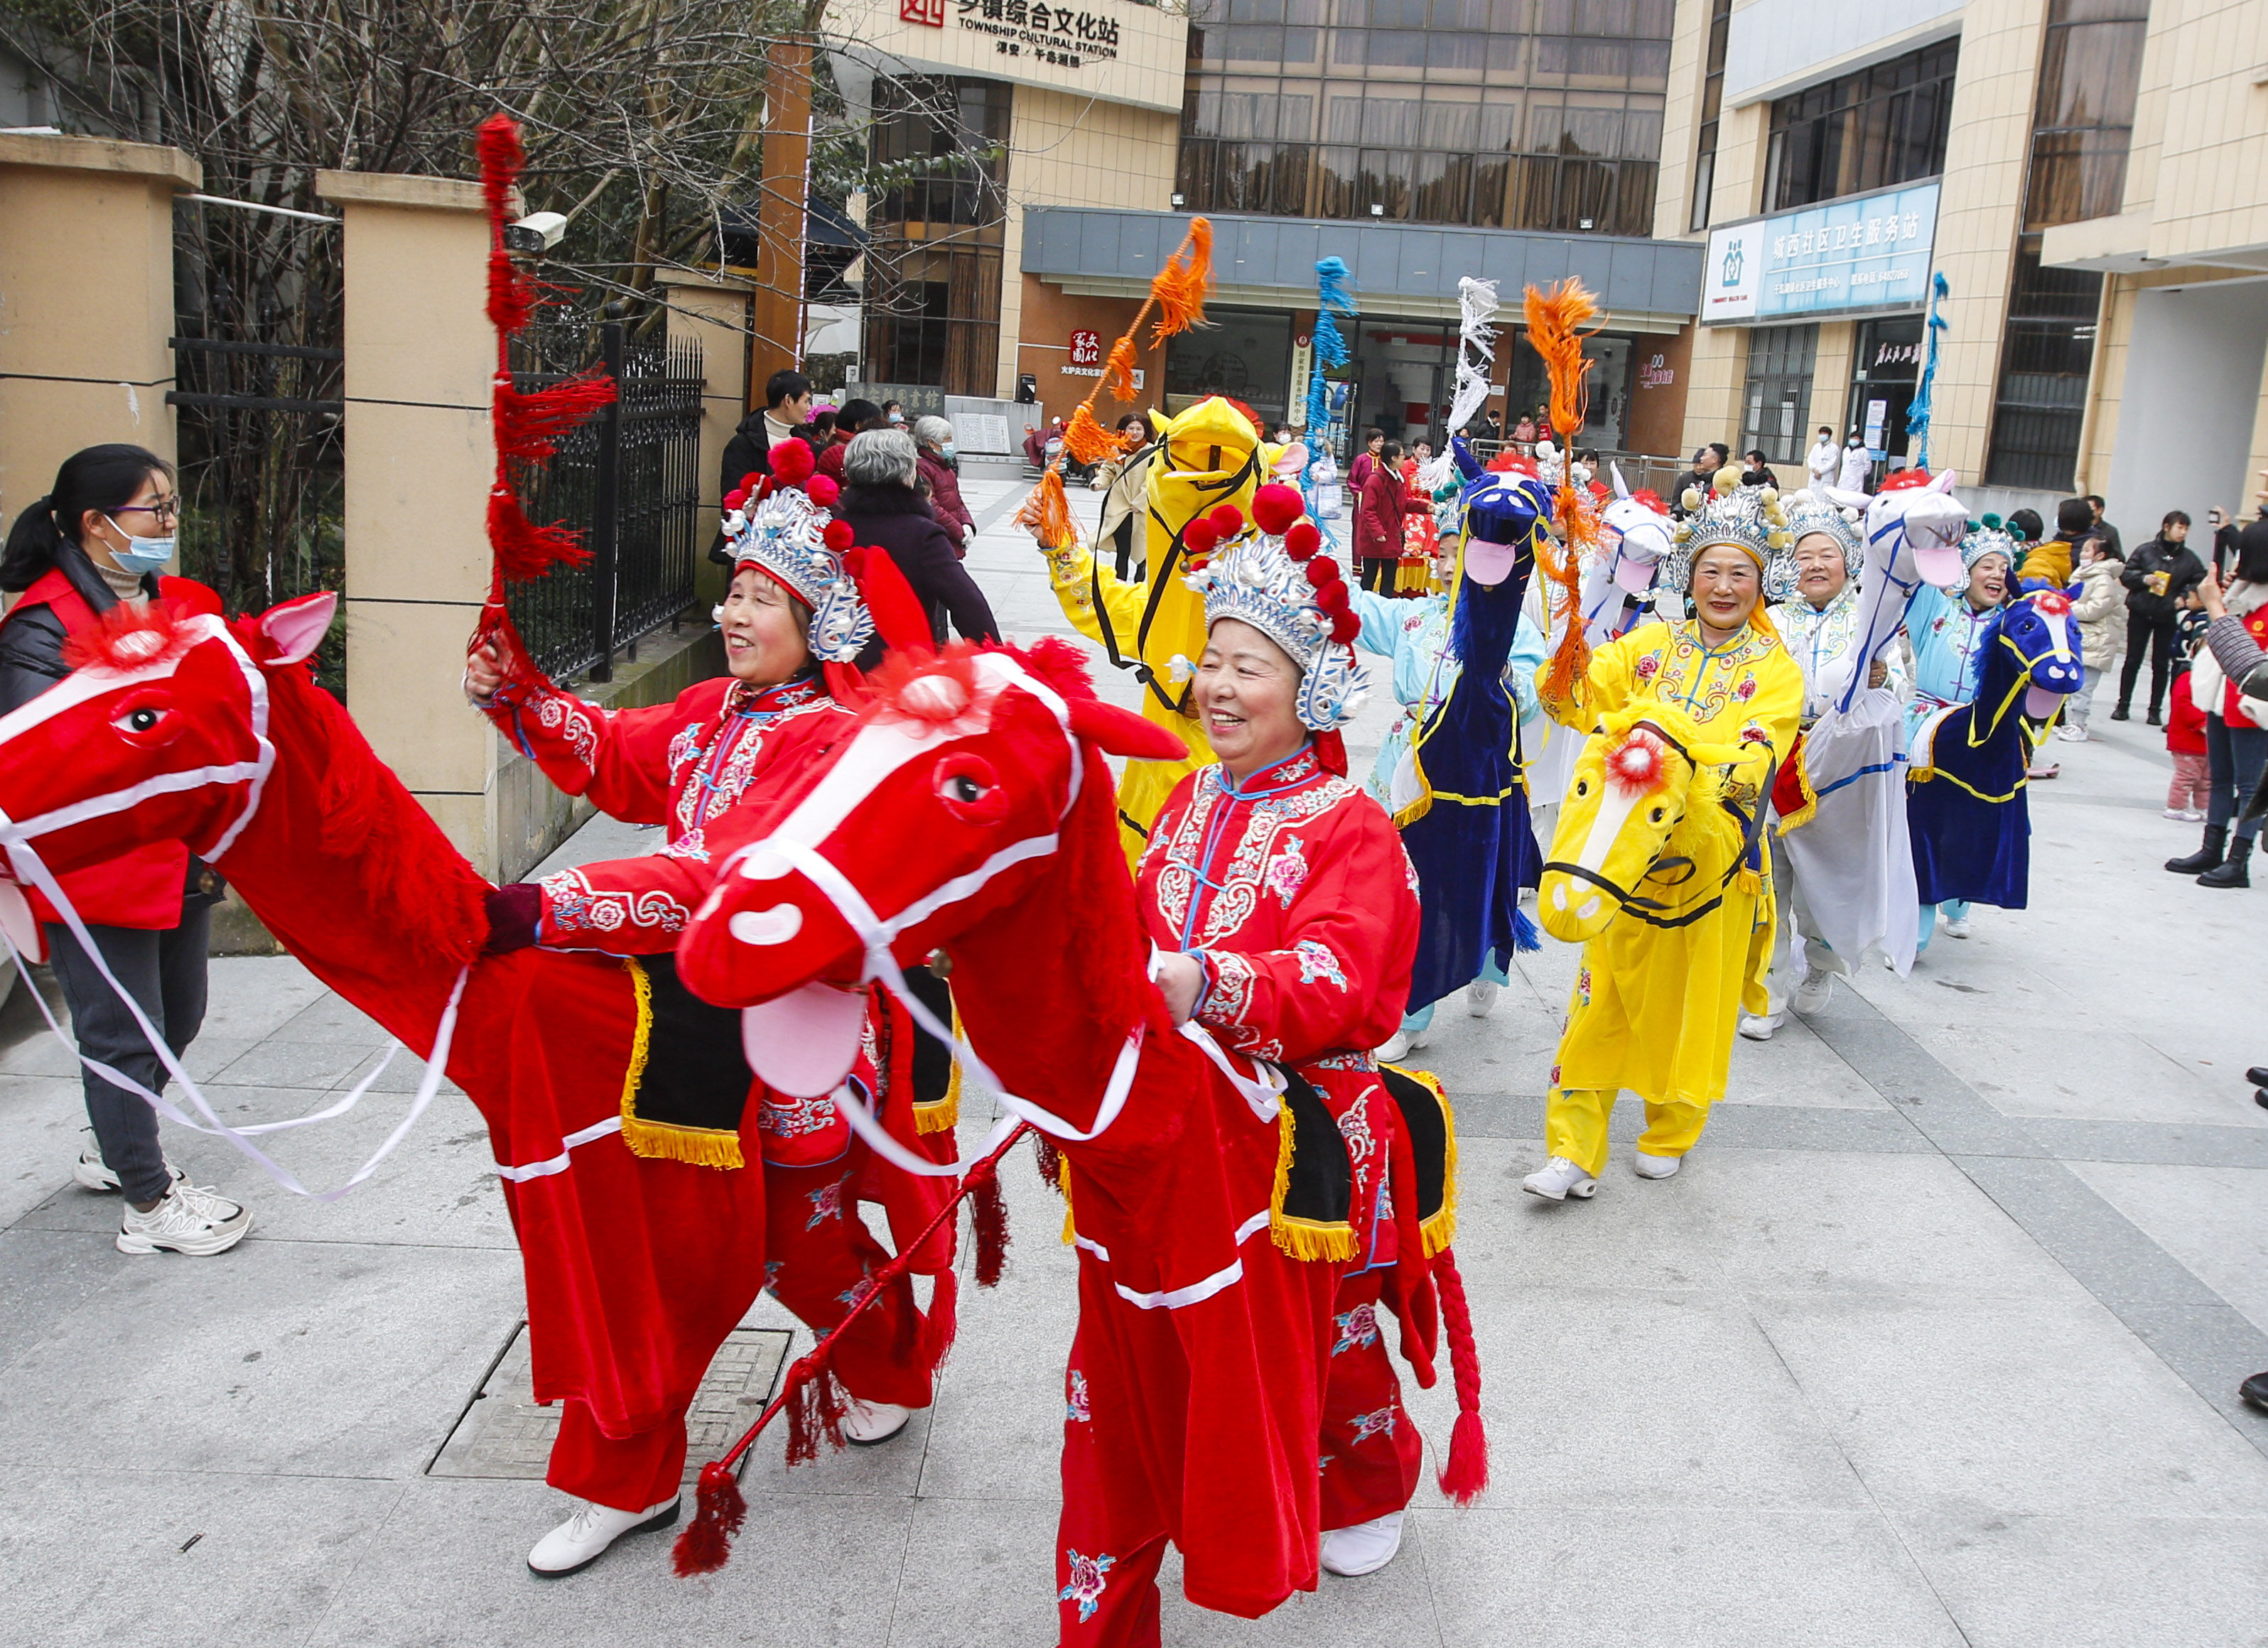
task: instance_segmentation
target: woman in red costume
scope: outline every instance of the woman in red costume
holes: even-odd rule
[[[1338,726],[1350,717],[1367,685],[1346,643],[1354,631],[1343,582],[1308,575],[1319,539],[1287,488],[1263,488],[1253,507],[1264,529],[1192,576],[1204,589],[1208,636],[1190,699],[1219,761],[1182,779],[1160,811],[1138,870],[1138,906],[1159,956],[1154,976],[1176,1020],[1193,1019],[1233,1052],[1280,1065],[1336,1122],[1350,1169],[1344,1218],[1316,1221],[1286,1207],[1282,1176],[1269,1221],[1278,1247],[1318,1264],[1322,1362],[1321,1565],[1341,1575],[1369,1573],[1393,1558],[1422,1453],[1384,1344],[1381,1305],[1406,1311],[1424,1287],[1408,1271],[1424,1264],[1410,1206],[1397,1210],[1387,1188],[1388,1159],[1408,1151],[1368,1050],[1392,1033],[1408,990],[1420,919],[1413,877],[1392,822],[1375,801],[1347,778]],[[1061,1638],[1066,1645],[1159,1642],[1156,1571],[1167,1537],[1163,1516],[1130,1517],[1127,1499],[1098,1491],[1098,1485],[1142,1480],[1139,1461],[1109,1457],[1111,1432],[1087,1422],[1095,1406],[1137,1400],[1114,1387],[1127,1365],[1118,1356],[1087,1354],[1084,1329],[1070,1357],[1058,1569]],[[1256,1137],[1274,1152],[1275,1129]]]
[[[773,478],[750,476],[755,493],[728,496],[725,528],[736,560],[732,585],[718,612],[730,675],[695,684],[669,705],[611,711],[571,695],[528,668],[507,673],[492,646],[477,645],[468,658],[465,689],[474,703],[560,788],[628,822],[666,825],[668,842],[652,857],[582,866],[503,889],[493,901],[497,949],[528,942],[639,957],[656,993],[674,984],[671,954],[708,872],[707,832],[723,815],[799,775],[853,724],[831,691],[878,633],[871,592],[893,637],[921,614],[884,556],[864,580],[847,526],[826,519],[833,482],[812,480],[809,448],[791,440],[772,449]],[[833,1328],[887,1254],[857,1215],[862,1188],[892,1205],[894,1228],[903,1230],[942,1195],[939,1181],[917,1181],[870,1159],[830,1099],[792,1100],[758,1085],[750,1094],[763,1165],[766,1289],[821,1336]],[[606,1437],[581,1403],[569,1402],[547,1478],[586,1503],[530,1552],[530,1569],[554,1577],[585,1567],[621,1535],[674,1523],[688,1441],[681,1420],[627,1438]],[[931,1398],[931,1371],[909,1282],[902,1277],[841,1342],[835,1365],[851,1401],[842,1429],[849,1440],[869,1445],[891,1439]],[[624,1142],[634,1150],[739,1170],[738,1133],[652,1123],[625,1115]],[[884,1097],[885,1111],[909,1137],[910,1084]],[[880,1053],[874,1063],[902,1073],[909,1062]],[[909,1034],[902,1018],[887,1021],[882,1034]]]

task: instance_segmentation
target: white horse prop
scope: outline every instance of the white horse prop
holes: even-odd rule
[[[1966,511],[1952,495],[1954,474],[1948,469],[1932,478],[1918,471],[1904,472],[1872,498],[1830,490],[1824,495],[1840,507],[1867,506],[1855,639],[1831,676],[1815,683],[1812,708],[1822,710],[1785,770],[1777,794],[1782,820],[1780,843],[1803,893],[1808,921],[1845,967],[1878,945],[1902,977],[1911,970],[1918,939],[1917,885],[1905,813],[1907,755],[1902,706],[1889,688],[1867,688],[1869,666],[1892,644],[1922,583],[1955,586],[1964,578],[1958,547],[1966,529]]]

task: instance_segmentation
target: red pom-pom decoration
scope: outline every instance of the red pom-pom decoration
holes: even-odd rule
[[[1340,610],[1333,614],[1330,632],[1333,639],[1342,644],[1351,644],[1360,633],[1361,621],[1349,610]]]
[[[1338,576],[1336,567],[1329,561],[1310,558],[1305,567],[1306,575],[1311,585],[1320,587],[1334,581]]]
[[[1233,537],[1243,530],[1245,519],[1241,511],[1233,504],[1224,504],[1211,511],[1206,518],[1211,524],[1219,538],[1225,539]]]
[[[1343,614],[1351,611],[1351,600],[1344,582],[1336,582],[1320,587],[1316,592],[1317,605],[1324,611],[1336,614]]]
[[[766,477],[762,472],[752,470],[745,474],[740,481],[739,489],[744,496],[754,493],[756,488],[765,481]]]
[[[797,484],[810,477],[815,469],[815,460],[809,446],[800,439],[791,438],[773,445],[770,453],[773,476],[783,484]]]
[[[1263,533],[1272,535],[1282,535],[1297,521],[1304,511],[1302,499],[1295,488],[1279,482],[1261,486],[1255,493],[1251,507],[1252,519]]]
[[[865,547],[849,548],[841,552],[844,570],[855,580],[861,579],[865,576],[868,553]],[[845,536],[849,535],[846,525]]]
[[[726,511],[738,511],[746,501],[745,490],[736,489],[726,494],[722,500],[723,507]]]
[[[1201,518],[1193,521],[1184,529],[1182,539],[1185,548],[1193,555],[1207,555],[1217,546],[1220,535],[1208,519]]]
[[[1321,533],[1314,523],[1302,520],[1292,525],[1284,535],[1286,552],[1295,560],[1306,561],[1311,558],[1321,547]]]
[[[853,530],[847,521],[836,520],[828,522],[823,530],[823,540],[828,547],[839,554],[851,548],[853,541]]]
[[[822,475],[814,475],[806,482],[804,489],[814,503],[822,507],[831,508],[839,501],[840,487],[833,477]]]

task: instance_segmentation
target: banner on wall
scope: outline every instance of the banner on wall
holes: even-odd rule
[[[1705,324],[1771,324],[1854,313],[1924,308],[1928,294],[1940,185],[1933,180],[1715,228],[1710,234],[1698,312]]]

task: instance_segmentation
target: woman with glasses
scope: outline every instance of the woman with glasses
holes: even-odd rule
[[[63,463],[51,493],[17,518],[0,557],[0,590],[22,592],[0,625],[0,713],[20,708],[66,677],[65,640],[98,626],[116,607],[158,600],[217,614],[218,598],[200,584],[159,575],[173,556],[180,508],[172,467],[140,446],[106,444],[82,450]],[[205,1012],[210,906],[217,900],[217,880],[177,842],[144,846],[112,861],[57,878],[107,965],[179,1056],[195,1038]],[[250,1211],[213,1191],[195,1187],[164,1159],[156,1112],[143,1100],[87,1070],[83,1077],[92,1141],[82,1149],[73,1175],[88,1190],[122,1191],[126,1204],[115,1245],[123,1254],[173,1251],[203,1257],[232,1248],[250,1228]],[[45,896],[26,889],[69,1006],[81,1056],[111,1066],[154,1093],[164,1090],[166,1071],[129,1012]]]

